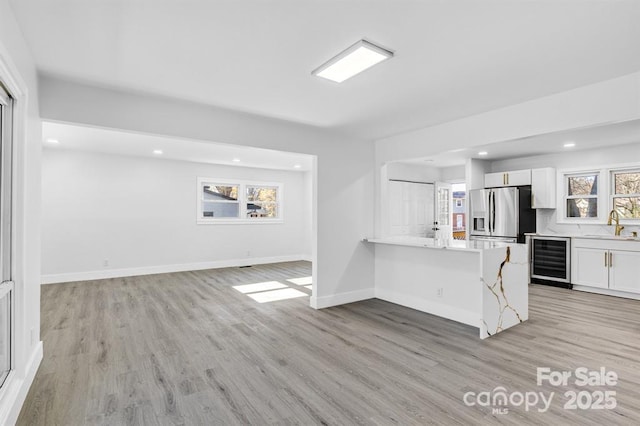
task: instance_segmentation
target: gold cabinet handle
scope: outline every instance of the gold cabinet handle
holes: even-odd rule
[[[604,266],[607,267],[608,267],[608,254],[605,250],[604,255]]]
[[[612,257],[612,252],[609,252],[609,267],[612,267],[613,266]]]
[[[510,174],[506,173],[506,184],[509,185],[509,175]]]

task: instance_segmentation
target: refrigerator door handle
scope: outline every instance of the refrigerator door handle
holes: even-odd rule
[[[487,194],[488,199],[487,202],[487,211],[488,209],[487,215],[487,219],[488,225],[487,227],[489,235],[491,234],[491,225],[492,227],[491,220],[491,199],[492,193],[490,189]]]
[[[494,233],[495,231],[496,211],[495,192],[491,190],[491,200],[492,198],[491,213],[492,216],[491,221],[491,233]]]

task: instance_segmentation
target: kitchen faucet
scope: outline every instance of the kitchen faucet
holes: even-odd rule
[[[621,226],[619,220],[620,220],[618,212],[614,209],[609,213],[609,215],[607,225],[611,226],[613,221],[615,221],[615,235],[620,237],[622,229],[624,229],[624,226]]]

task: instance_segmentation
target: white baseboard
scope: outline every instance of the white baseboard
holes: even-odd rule
[[[573,290],[581,291],[599,294],[605,295],[625,298],[637,300],[640,300],[640,294],[631,293],[622,291],[618,291],[609,289],[593,287],[578,285],[573,285]]]
[[[83,281],[113,278],[145,275],[178,272],[242,266],[305,260],[305,255],[299,254],[295,255],[291,255],[255,258],[237,259],[181,264],[163,265],[143,267],[116,269],[109,269],[92,271],[42,275],[41,280],[41,284],[50,284],[66,282]]]
[[[366,300],[374,298],[374,289],[371,288],[366,289],[340,293],[329,296],[318,297],[312,296],[310,302],[311,307],[317,309],[321,309],[334,306]]]
[[[29,360],[25,370],[25,376],[22,378],[16,378],[15,375],[10,375],[5,383],[6,389],[2,397],[0,408],[0,425],[13,425],[16,423],[21,410],[29,390],[32,384],[43,357],[43,345],[40,340],[34,349]]]
[[[479,327],[480,323],[480,313],[454,307],[445,304],[439,303],[425,299],[418,298],[389,290],[376,288],[375,293],[375,297],[379,299],[418,310],[465,324],[475,327]]]
[[[303,254],[301,260],[312,262],[313,260],[313,258],[311,254]]]

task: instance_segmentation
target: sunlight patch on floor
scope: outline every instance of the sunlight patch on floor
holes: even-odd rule
[[[313,288],[313,286],[311,285],[306,285],[302,287],[309,289],[310,290],[314,289]]]
[[[312,278],[313,277],[309,276],[308,277],[304,277],[298,278],[287,279],[287,281],[296,285],[303,286],[309,285],[312,284]]]
[[[250,284],[233,286],[234,289],[244,294],[271,290],[278,289],[287,288],[287,286],[283,284],[276,281],[269,281],[266,282]]]
[[[300,297],[308,296],[308,294],[292,288],[284,288],[286,289],[274,290],[250,294],[247,295],[259,303],[263,303],[276,301],[290,299]]]

